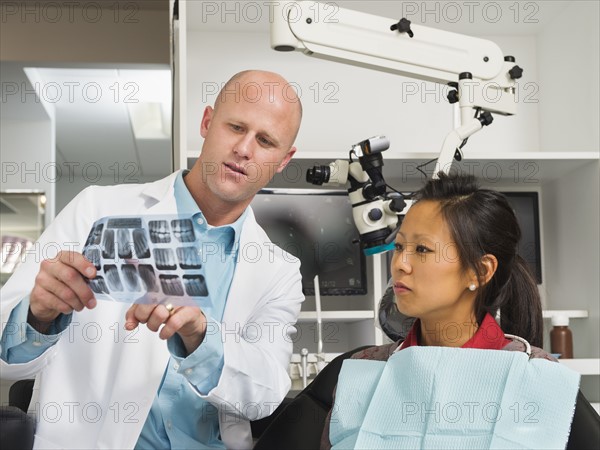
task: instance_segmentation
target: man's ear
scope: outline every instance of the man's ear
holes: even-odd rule
[[[498,267],[498,260],[493,254],[487,254],[482,257],[480,262],[481,272],[482,273],[481,278],[479,281],[479,285],[484,285],[488,283],[491,279],[495,273]]]
[[[200,126],[200,133],[203,138],[206,138],[207,133],[214,114],[214,110],[211,106],[207,106],[204,111]]]
[[[297,150],[295,146],[292,146],[279,165],[276,171],[278,173],[282,172],[285,168]]]

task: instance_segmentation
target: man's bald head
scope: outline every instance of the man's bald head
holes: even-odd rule
[[[257,70],[246,70],[236,74],[228,80],[219,93],[214,105],[214,113],[218,114],[219,106],[226,102],[235,102],[246,101],[252,103],[262,101],[266,101],[274,104],[279,103],[283,103],[289,106],[289,110],[293,117],[295,124],[295,132],[292,142],[295,140],[299,129],[303,111],[301,102],[294,87],[284,78],[280,75],[273,72]]]

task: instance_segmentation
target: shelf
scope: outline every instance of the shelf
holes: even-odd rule
[[[330,362],[342,353],[323,353],[326,364]],[[293,353],[289,364],[301,364],[301,355],[298,353]],[[307,356],[307,363],[312,364],[317,363],[316,353],[309,353]]]
[[[465,159],[472,160],[508,161],[521,160],[554,161],[587,161],[600,160],[600,152],[586,151],[544,152],[505,152],[500,154],[494,152],[474,151],[470,152],[466,150],[463,155]],[[384,162],[388,160],[415,160],[424,161],[439,157],[439,153],[433,152],[395,152],[391,149],[383,153],[384,158]],[[324,159],[331,160],[343,158],[344,159],[348,157],[348,149],[341,151],[313,151],[307,150],[300,153],[292,160],[320,160]],[[192,159],[196,159],[200,152],[196,150],[188,150],[187,154],[187,158]]]
[[[321,315],[322,321],[339,322],[350,322],[368,319],[373,319],[375,316],[374,311],[368,310],[342,310],[340,311],[322,311]],[[543,318],[547,319],[552,317],[553,314],[558,313],[565,315],[570,318],[588,318],[588,310],[543,310]],[[299,316],[298,322],[303,322],[316,321],[316,311],[302,311]]]
[[[555,315],[559,315],[568,317],[569,319],[574,318],[588,318],[588,310],[543,310],[543,319],[550,319]]]
[[[558,359],[558,361],[568,367],[582,375],[600,375],[600,359],[596,358],[576,358],[572,359]]]
[[[343,310],[341,311],[321,311],[321,317],[322,321],[333,322],[352,322],[369,319],[374,319],[375,315],[373,310]],[[302,311],[299,316],[298,322],[315,322],[317,319],[317,315],[315,311]]]
[[[532,189],[544,182],[558,179],[566,174],[583,166],[600,160],[599,152],[522,152],[488,153],[480,151],[469,152],[465,151],[461,162],[454,162],[452,167],[476,176],[483,184],[491,183],[495,186],[512,186],[517,185],[521,189]],[[304,175],[308,169],[316,165],[328,165],[337,159],[347,160],[348,156],[347,152],[325,151],[303,151],[300,155],[294,158],[282,173],[276,174],[269,187],[285,187],[306,188],[315,187],[305,181]],[[395,153],[391,151],[383,153],[384,162],[383,176],[393,184],[420,184],[423,180],[423,176],[416,167],[436,158],[440,155],[432,152],[416,153]],[[198,152],[189,152],[187,160],[187,169],[191,168],[198,156]],[[435,167],[432,162],[423,169],[430,176]]]

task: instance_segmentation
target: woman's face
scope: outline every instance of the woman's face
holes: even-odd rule
[[[469,286],[476,278],[472,270],[463,270],[458,255],[458,251],[447,224],[441,214],[439,201],[420,201],[411,207],[404,219],[396,238],[396,247],[391,264],[393,287],[398,308],[405,315],[419,318],[423,321],[444,323],[454,320],[458,321],[469,320],[472,316],[475,293],[469,290]]]

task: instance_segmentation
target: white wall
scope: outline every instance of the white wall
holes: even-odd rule
[[[297,143],[300,152],[296,157],[302,157],[302,151],[337,151],[344,157],[351,145],[372,135],[383,134],[390,138],[391,146],[387,154],[413,152],[439,152],[444,138],[453,128],[453,107],[446,99],[447,87],[435,84],[343,64],[311,58],[299,53],[281,53],[270,49],[268,33],[244,32],[214,32],[190,31],[188,35],[188,116],[188,151],[199,151],[202,142],[198,129],[204,107],[214,102],[218,88],[234,73],[250,68],[258,68],[279,72],[299,88],[304,109],[303,121]],[[538,151],[539,147],[537,115],[538,102],[519,103],[519,119],[498,116],[493,124],[471,139],[468,149],[487,151]],[[505,53],[515,56],[519,65],[526,69],[520,88],[522,95],[532,95],[534,86],[526,87],[525,83],[537,83],[537,72],[535,56],[535,39],[530,36],[508,37],[492,37]]]
[[[546,300],[548,309],[558,309],[587,310],[589,315],[588,319],[572,319],[570,325],[573,330],[574,340],[574,352],[576,357],[600,357],[600,294],[599,267],[600,241],[597,234],[600,227],[600,205],[598,199],[600,189],[598,172],[600,167],[597,161],[581,168],[560,179],[545,185],[543,199],[545,241],[552,244],[545,246],[545,261],[552,263],[546,265],[545,281],[548,294]],[[580,239],[579,236],[595,236],[595,239]],[[585,214],[581,215],[581,205],[586,205]]]
[[[599,68],[600,40],[600,3],[596,1],[575,1],[551,22],[547,24],[537,37],[538,57],[538,66],[540,70],[540,101],[543,106],[540,110],[541,141],[542,151],[599,151],[600,143],[599,132],[600,115],[599,96],[600,74]]]

